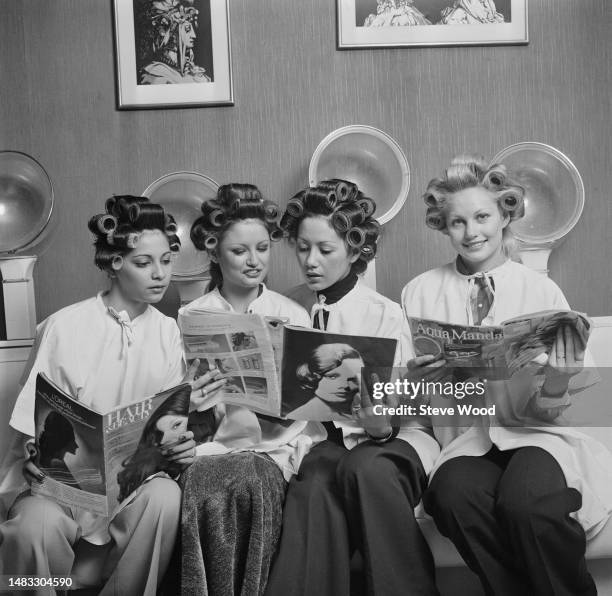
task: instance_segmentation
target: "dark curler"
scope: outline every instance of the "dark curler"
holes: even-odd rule
[[[128,217],[129,221],[133,223],[137,221],[139,217],[140,213],[140,208],[138,204],[133,204],[129,206],[128,211]]]
[[[206,250],[212,250],[216,248],[218,244],[218,238],[217,236],[213,234],[209,234],[204,241],[204,246]]]
[[[431,208],[437,208],[439,204],[439,200],[438,199],[434,194],[430,192],[431,193],[426,193],[423,198],[424,201],[427,206]]]
[[[170,243],[169,246],[171,252],[179,252],[180,250],[180,241],[177,240]]]
[[[371,217],[375,211],[376,205],[373,200],[368,197],[364,197],[360,198],[357,202],[363,211],[365,218]]]
[[[483,183],[486,187],[490,185],[498,188],[503,187],[506,183],[506,177],[505,170],[504,166],[494,166],[491,170],[487,172],[483,179]]]
[[[105,209],[108,214],[114,214],[114,210],[116,206],[117,202],[117,198],[113,196],[113,197],[108,198],[105,203]]]
[[[343,181],[339,181],[336,186],[335,190],[335,194],[337,198],[340,202],[347,200],[349,193],[349,185]]]
[[[339,211],[332,215],[332,224],[335,229],[339,232],[346,232],[352,227],[352,223],[350,218],[345,212]]]
[[[438,208],[434,207],[429,207],[426,214],[425,221],[427,226],[435,230],[440,230],[444,229],[445,223],[444,219],[440,212]]]
[[[134,232],[128,234],[126,239],[125,244],[128,248],[132,249],[136,248],[137,245],[140,237],[139,233]]]
[[[176,234],[178,230],[178,227],[172,216],[170,214],[166,214],[165,219],[165,229],[166,233],[171,234]]]
[[[209,220],[212,225],[219,228],[225,224],[227,218],[225,212],[221,209],[216,209],[211,211],[209,216]]]
[[[284,238],[285,234],[283,230],[279,228],[276,228],[269,233],[271,241],[277,242]]]
[[[338,198],[335,192],[331,191],[327,193],[326,199],[326,203],[329,209],[332,210],[337,206],[338,202]]]
[[[360,252],[363,257],[367,260],[371,259],[374,255],[375,253],[374,246],[370,244],[364,244],[361,248]]]
[[[280,215],[280,211],[277,205],[270,203],[266,204],[264,209],[265,217],[266,221],[270,222],[274,222],[278,220]]]
[[[304,206],[302,200],[298,199],[291,199],[288,203],[286,209],[286,213],[290,216],[297,219],[301,217],[304,212]]]
[[[361,228],[357,227],[353,227],[347,232],[346,239],[346,243],[352,248],[356,249],[360,249],[364,244],[366,240],[366,234]]]
[[[108,234],[114,232],[116,229],[118,224],[117,219],[115,216],[108,214],[97,216],[96,222],[96,226],[98,230],[101,234]]]
[[[501,207],[506,211],[512,213],[518,210],[522,206],[523,202],[522,197],[518,196],[516,192],[511,189],[502,192],[499,196],[499,202]]]

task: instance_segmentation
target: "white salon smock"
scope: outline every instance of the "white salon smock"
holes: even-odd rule
[[[511,427],[491,426],[485,416],[474,417],[472,425],[444,427],[433,421],[434,432],[443,449],[435,465],[434,472],[447,460],[460,456],[482,456],[494,445],[503,451],[528,446],[540,447],[550,453],[561,466],[568,486],[575,488],[582,494],[582,508],[574,514],[589,538],[601,529],[612,512],[612,454],[596,440],[570,427],[553,426],[531,427],[515,426]],[[459,273],[454,262],[421,274],[407,284],[403,290],[401,301],[405,315],[463,325],[473,325],[470,299],[475,277]],[[569,309],[568,304],[560,288],[549,278],[518,263],[509,260],[485,274],[493,280],[494,298],[488,314],[482,321],[483,326],[497,325],[508,319],[549,309]],[[520,396],[514,381],[488,381],[487,392],[494,392],[494,399],[489,403],[510,404]],[[528,379],[528,384],[522,383],[522,392],[533,390],[533,379]]]
[[[414,357],[409,329],[400,306],[396,303],[368,287],[358,280],[355,286],[337,302],[326,304],[323,294],[319,300],[317,294],[304,285],[298,286],[287,294],[309,311],[313,324],[317,319],[322,323],[324,319],[322,311],[328,311],[327,326],[320,325],[321,329],[331,333],[389,338],[398,340],[394,363],[394,367],[405,366],[407,361]],[[426,473],[430,471],[439,453],[439,446],[431,434],[429,419],[415,417],[413,426],[401,426],[398,436],[410,444],[417,451]],[[349,449],[369,439],[362,426],[352,422],[333,421],[334,425],[342,430],[344,444]]]
[[[141,400],[180,383],[184,376],[185,370],[180,333],[176,322],[149,305],[141,315],[131,320],[125,311],[118,313],[104,305],[101,293],[94,297],[61,309],[38,325],[36,339],[24,376],[25,381],[13,409],[10,425],[28,438],[35,435],[34,418],[36,379],[37,373],[43,373],[62,389],[83,404],[101,413]],[[16,455],[10,463],[5,460],[5,475],[0,484],[0,494],[9,500],[29,487],[21,475],[24,453],[21,441],[16,442],[13,451]],[[108,519],[77,508],[72,508],[73,516],[82,529],[84,538],[97,545],[109,540],[107,532]]]

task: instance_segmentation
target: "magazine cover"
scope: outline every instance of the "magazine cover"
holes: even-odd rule
[[[586,347],[591,327],[591,323],[585,314],[572,311],[543,311],[505,321],[498,326],[471,326],[455,325],[438,321],[412,317],[408,317],[416,355],[432,354],[438,358],[446,360],[449,367],[470,368],[465,374],[481,375],[491,379],[508,379],[524,366],[549,352],[555,340],[558,329],[565,325],[571,325]]]
[[[391,375],[397,344],[395,339],[348,335],[287,326],[284,330],[284,344],[282,366],[282,414],[285,418],[300,420],[353,420],[352,407],[354,398],[361,391],[362,369],[375,368],[381,382],[388,381]]]
[[[216,366],[227,381],[226,385],[219,391],[216,402],[240,405],[259,413],[278,416],[281,410],[280,388],[278,371],[282,349],[282,332],[284,320],[276,318],[264,317],[254,314],[244,314],[212,312],[201,311],[197,313],[179,314],[179,324],[183,334],[184,347],[188,365],[196,359],[201,361],[196,375],[200,376]]]
[[[178,386],[138,402],[102,414],[86,407],[61,390],[43,374],[38,374],[36,388],[35,415],[36,440],[38,451],[36,465],[47,475],[41,483],[32,483],[32,492],[52,497],[62,505],[79,507],[100,515],[108,516],[122,500],[153,474],[163,471],[173,475],[172,465],[161,456],[158,446],[176,441],[180,433],[186,430],[191,389],[189,384]]]

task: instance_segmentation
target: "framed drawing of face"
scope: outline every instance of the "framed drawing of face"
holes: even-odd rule
[[[229,0],[114,0],[118,109],[130,109],[233,105],[229,15]]]
[[[524,44],[528,43],[527,16],[527,0],[337,0],[338,26],[338,49],[389,47]]]

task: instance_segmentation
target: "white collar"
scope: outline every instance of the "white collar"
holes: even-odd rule
[[[224,310],[231,312],[236,312],[232,305],[225,298],[221,293],[219,287],[215,287],[210,293],[214,295],[216,299],[220,302]],[[247,313],[253,313],[253,306],[257,301],[263,297],[267,289],[264,283],[261,283],[259,286],[260,290],[257,295],[249,304],[247,308]]]

